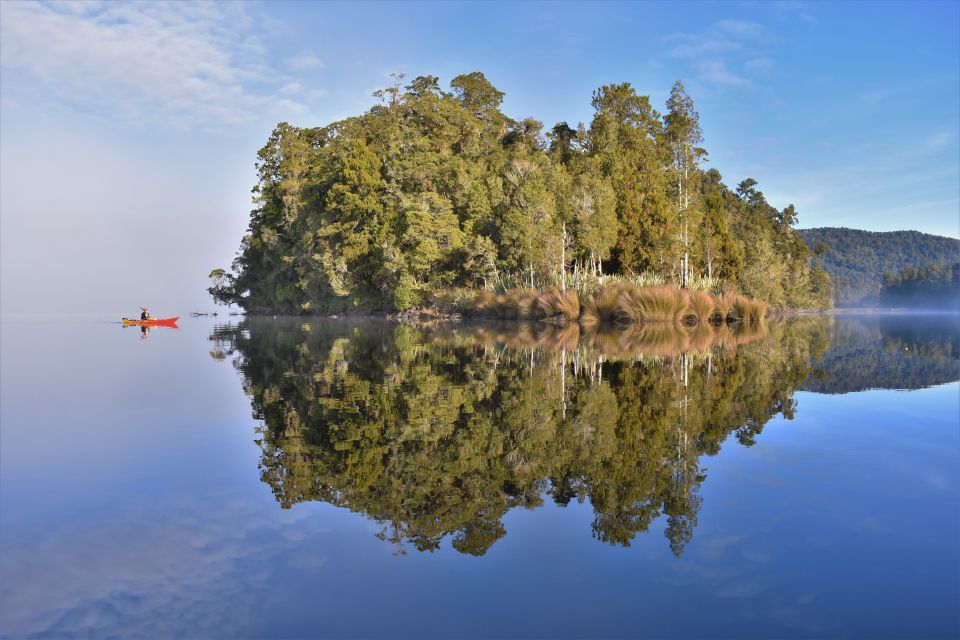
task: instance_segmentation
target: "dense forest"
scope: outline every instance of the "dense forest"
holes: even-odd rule
[[[214,329],[212,356],[219,360],[232,359],[243,378],[259,427],[260,474],[284,509],[308,501],[322,501],[367,515],[380,525],[379,537],[405,550],[434,551],[447,539],[458,552],[480,556],[507,533],[502,517],[513,508],[534,509],[548,500],[562,506],[574,501],[589,502],[593,511],[592,534],[600,542],[625,546],[661,518],[668,545],[678,557],[693,537],[701,504],[700,487],[708,475],[700,458],[717,454],[725,441],[753,446],[767,423],[778,414],[791,418],[796,407],[792,395],[808,377],[812,361],[826,348],[827,318],[806,317],[753,328],[723,326],[705,340],[697,335],[704,327],[685,329],[654,323],[619,331],[581,332],[580,325],[510,324],[500,333],[495,325],[440,324],[433,328],[375,321],[251,319]]]
[[[913,231],[875,232],[844,228],[812,228],[797,231],[816,254],[816,259],[830,275],[833,281],[837,305],[865,304],[870,305],[877,304],[880,289],[886,274],[895,274],[907,268],[922,268],[936,262],[946,265],[952,264],[960,259],[960,240]]]
[[[960,263],[956,262],[951,265],[946,265],[936,262],[925,267],[917,268],[908,267],[896,274],[885,274],[879,294],[880,303],[885,306],[904,306],[937,309],[960,309]]]
[[[769,204],[753,178],[728,188],[715,168],[707,169],[698,113],[680,81],[675,84],[662,115],[628,83],[603,86],[592,94],[592,122],[573,127],[562,121],[548,129],[534,118],[512,119],[501,112],[503,94],[479,72],[454,77],[447,92],[435,76],[421,76],[408,84],[398,75],[393,85],[374,94],[380,101],[366,113],[321,127],[301,128],[281,122],[259,154],[255,207],[232,270],[214,269],[210,291],[217,301],[241,305],[245,310],[296,313],[335,312],[355,309],[402,310],[430,302],[432,294],[453,289],[572,288],[582,294],[613,276],[640,284],[665,284],[722,291],[734,290],[779,306],[822,307],[831,303],[831,285],[826,272],[812,264],[812,254],[794,227],[798,214],[792,205],[779,210]]]

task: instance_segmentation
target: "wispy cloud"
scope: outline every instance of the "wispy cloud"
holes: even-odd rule
[[[772,6],[784,16],[794,16],[801,21],[811,25],[816,24],[820,21],[812,14],[808,3],[797,0],[780,0],[772,3]]]
[[[668,54],[673,57],[680,58],[692,59],[709,54],[719,54],[738,50],[742,48],[742,45],[732,40],[725,38],[707,38],[703,39],[691,38],[691,42],[679,44],[668,50]]]
[[[696,66],[700,79],[709,83],[717,85],[733,87],[740,87],[749,86],[753,83],[748,79],[731,72],[724,62],[715,60],[700,63]]]
[[[764,74],[770,71],[774,65],[773,60],[767,57],[760,57],[746,61],[743,66],[748,73],[757,74]]]
[[[757,39],[766,37],[768,33],[766,28],[762,25],[756,22],[749,21],[733,20],[728,19],[717,22],[712,28],[719,32],[726,33],[738,38]]]
[[[305,53],[289,58],[285,61],[289,67],[297,71],[320,70],[325,69],[326,65],[321,59],[310,53]]]
[[[285,84],[278,89],[278,93],[282,95],[293,96],[302,93],[304,88],[302,84],[296,81],[292,81]]]
[[[3,2],[0,32],[3,71],[16,83],[24,82],[72,107],[92,109],[110,117],[156,121],[176,126],[231,126],[250,121],[263,112],[302,112],[307,108],[287,95],[279,95],[276,89],[294,80],[273,70],[265,61],[266,52],[244,3],[84,3],[44,4]]]
[[[940,132],[928,138],[926,142],[926,149],[933,150],[939,149],[949,144],[953,139],[953,135],[949,132]]]
[[[771,58],[761,55],[765,46],[775,40],[775,36],[762,24],[748,20],[725,19],[715,22],[700,33],[677,33],[666,36],[663,41],[668,44],[667,55],[672,58],[689,61],[700,82],[718,87],[741,87],[756,86],[753,77],[767,73],[774,66]],[[733,68],[743,69],[737,73]]]
[[[893,92],[889,89],[876,89],[863,92],[859,95],[862,101],[868,104],[877,104],[885,100]]]

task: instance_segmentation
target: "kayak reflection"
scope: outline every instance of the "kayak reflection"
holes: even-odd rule
[[[177,328],[177,321],[179,320],[179,316],[161,319],[150,318],[146,319],[136,319],[122,318],[122,322],[124,326],[145,326],[149,327],[164,326]]]
[[[149,333],[161,327],[179,330],[177,323],[178,317],[160,320],[139,321],[123,318],[122,325],[124,328],[131,327],[139,327],[141,334],[141,340],[145,340],[149,337]]]

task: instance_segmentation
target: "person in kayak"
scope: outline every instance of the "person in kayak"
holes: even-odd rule
[[[141,307],[142,311],[140,319],[143,321],[151,319],[151,317],[148,309],[146,308]]]

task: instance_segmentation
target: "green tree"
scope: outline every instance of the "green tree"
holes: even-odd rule
[[[628,83],[604,86],[594,92],[592,104],[596,111],[589,130],[591,153],[599,158],[601,167],[617,195],[618,241],[614,251],[614,268],[629,271],[655,270],[664,271],[669,269],[669,251],[676,229],[677,219],[675,210],[671,210],[667,199],[665,166],[667,153],[660,116],[651,106],[648,97],[638,95]]]

